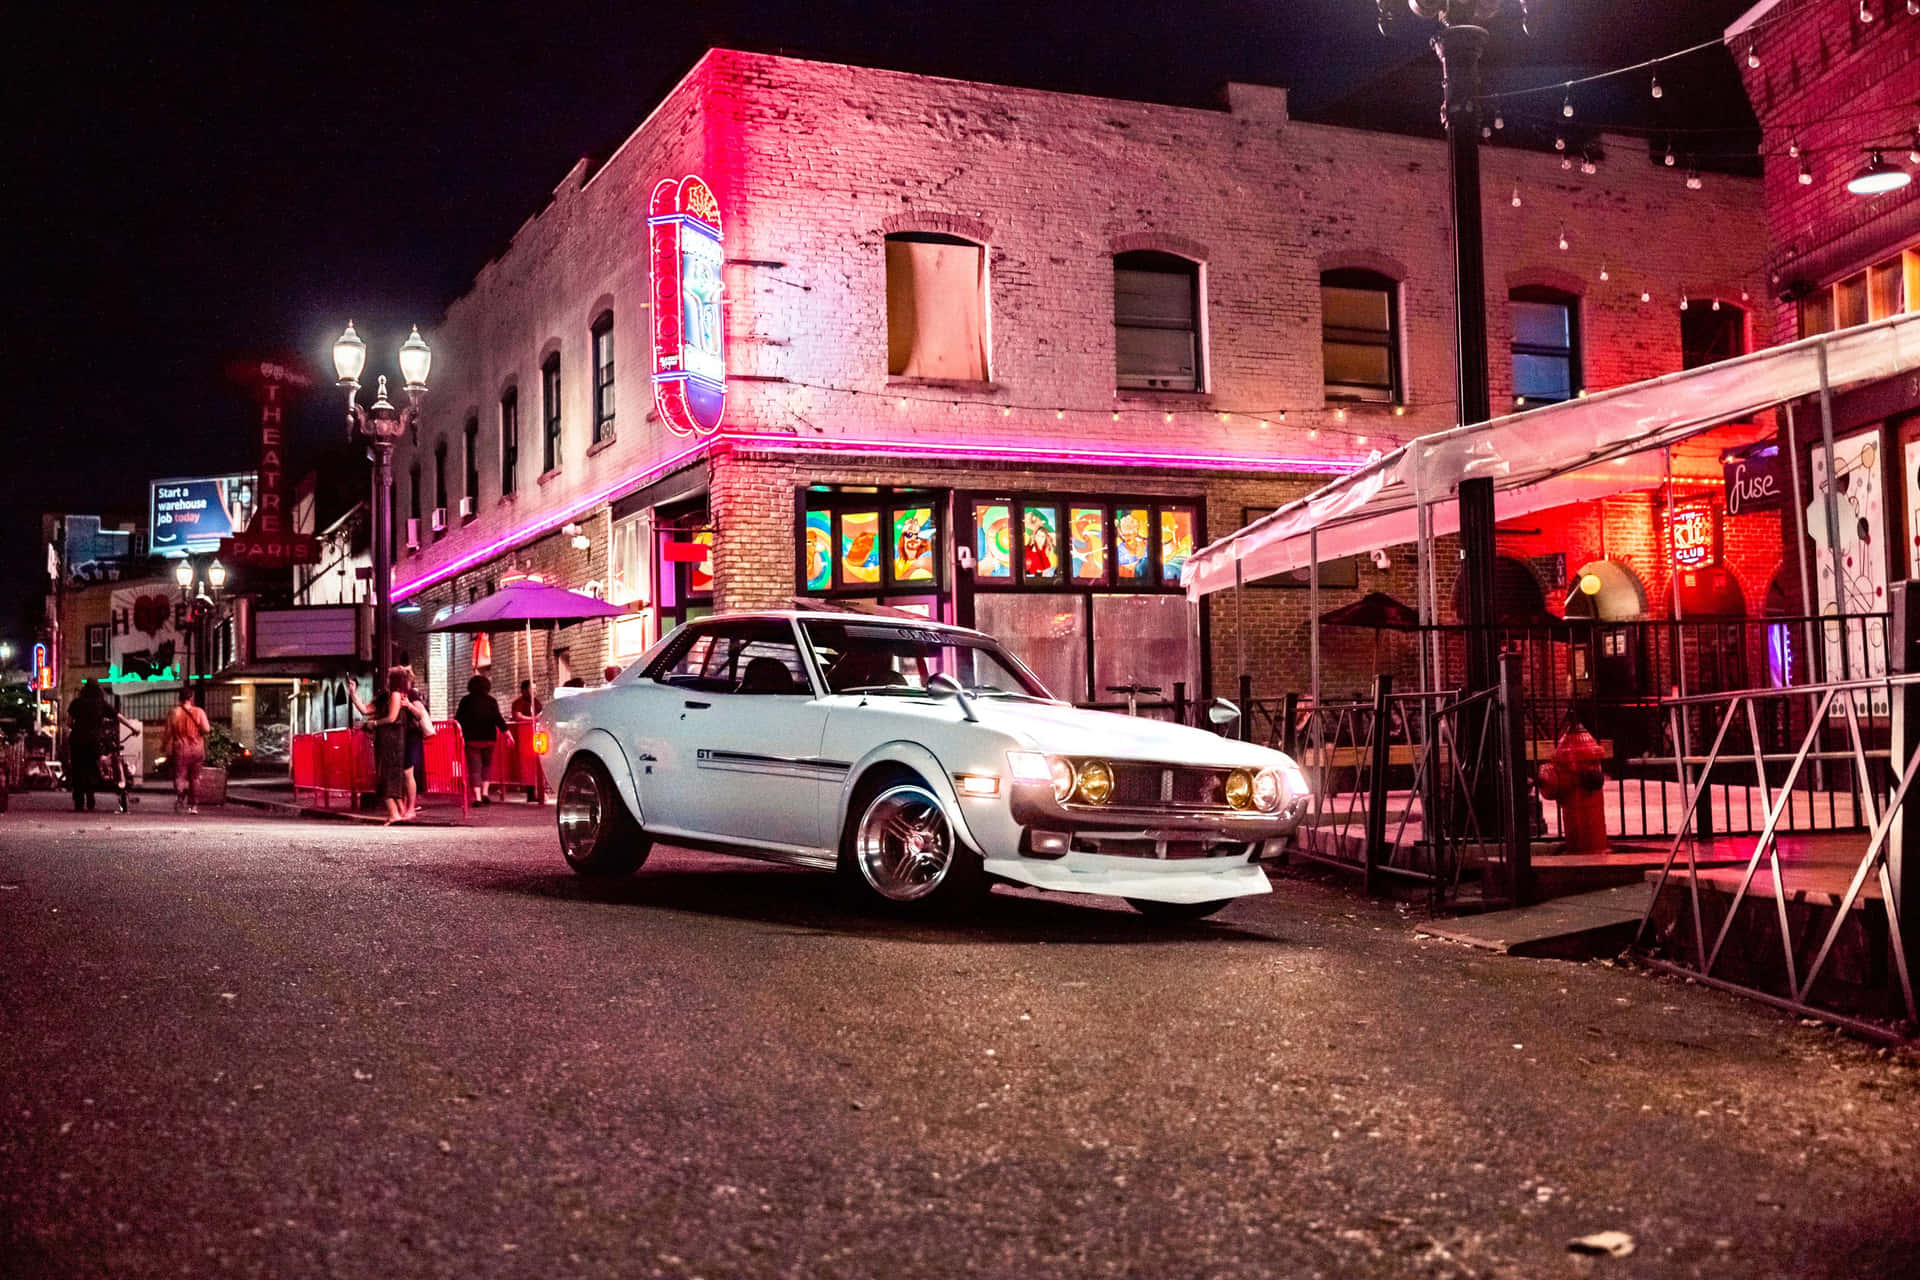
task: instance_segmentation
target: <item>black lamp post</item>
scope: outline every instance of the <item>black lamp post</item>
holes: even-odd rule
[[[367,349],[350,322],[332,349],[338,384],[347,392],[347,416],[351,438],[366,442],[373,469],[371,537],[376,607],[374,620],[376,671],[381,679],[393,663],[391,578],[392,456],[395,443],[417,423],[430,369],[432,352],[415,327],[397,353],[408,403],[399,409],[388,400],[385,374],[378,378],[375,403],[363,408],[357,399]]]
[[[1443,119],[1447,130],[1456,291],[1456,372],[1458,421],[1462,424],[1480,423],[1491,417],[1479,160],[1479,64],[1490,35],[1484,24],[1506,11],[1517,11],[1524,24],[1530,16],[1529,0],[1407,0],[1414,15],[1441,24],[1431,43],[1442,64],[1444,90]],[[1492,687],[1498,678],[1494,626],[1495,503],[1492,478],[1473,478],[1461,481],[1458,491],[1463,611],[1467,627],[1467,678],[1471,691]],[[1381,0],[1380,9],[1384,26],[1386,2]]]

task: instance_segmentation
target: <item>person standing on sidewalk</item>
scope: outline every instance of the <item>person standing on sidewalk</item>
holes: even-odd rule
[[[460,725],[464,742],[468,784],[474,794],[475,804],[488,805],[488,780],[499,734],[508,731],[508,726],[491,691],[490,679],[476,674],[468,682],[467,692],[456,709],[455,718]]]
[[[174,812],[198,813],[195,797],[200,773],[205,761],[205,740],[211,726],[204,710],[195,705],[195,692],[190,686],[180,689],[178,704],[168,715],[165,732],[164,749],[172,764],[175,795]]]
[[[90,679],[84,682],[80,692],[67,709],[68,778],[75,812],[95,809],[95,792],[106,783],[100,773],[100,756],[105,747],[102,740],[112,737],[107,731],[112,715],[98,682]]]

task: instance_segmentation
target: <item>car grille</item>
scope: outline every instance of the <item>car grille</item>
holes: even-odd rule
[[[1224,791],[1228,770],[1123,762],[1112,764],[1114,776],[1114,791],[1109,804],[1117,807],[1140,808],[1176,807],[1181,808],[1214,808],[1229,810]]]

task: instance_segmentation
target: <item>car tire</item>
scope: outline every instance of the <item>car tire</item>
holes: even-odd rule
[[[1175,903],[1127,898],[1128,905],[1151,921],[1162,923],[1175,923],[1199,920],[1212,915],[1228,905],[1233,899],[1227,899],[1188,903]]]
[[[960,911],[978,904],[987,894],[988,884],[981,858],[960,841],[940,800],[921,777],[903,771],[863,783],[849,807],[838,868],[842,880],[864,904],[892,913],[929,915]]]
[[[556,797],[556,820],[563,856],[572,870],[583,877],[614,878],[630,875],[644,863],[652,847],[624,802],[603,763],[591,755],[576,755],[568,761]]]

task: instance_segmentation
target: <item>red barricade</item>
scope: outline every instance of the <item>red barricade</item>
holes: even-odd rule
[[[528,788],[534,801],[545,802],[546,786],[538,755],[534,752],[534,738],[538,724],[530,720],[513,721],[506,732],[500,734],[493,756],[490,782],[503,786],[518,786]]]
[[[425,776],[422,782],[425,795],[459,795],[464,818],[470,812],[471,790],[467,780],[463,734],[457,721],[449,719],[436,722],[436,732],[424,742]]]
[[[294,736],[291,746],[292,781],[297,798],[327,809],[338,803],[352,808],[361,796],[378,790],[371,733],[355,727]],[[435,734],[425,740],[426,765],[423,795],[459,796],[464,816],[470,813],[471,789],[466,766],[464,737],[456,720],[437,720]],[[496,742],[488,784],[528,787],[536,800],[545,801],[544,776],[533,748],[535,722],[525,721],[514,723]]]
[[[375,789],[375,776],[371,735],[359,729],[336,729],[314,734],[296,735],[291,745],[292,779],[297,800],[309,792],[320,807],[331,807],[337,799],[348,808],[357,803],[358,797]]]

